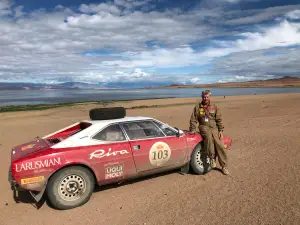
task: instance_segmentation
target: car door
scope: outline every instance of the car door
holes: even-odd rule
[[[96,134],[92,136],[92,140],[94,144],[89,147],[87,151],[89,152],[89,160],[90,164],[95,171],[98,175],[98,178],[103,184],[113,182],[134,176],[137,172],[135,166],[131,150],[131,147],[123,131],[118,123],[114,124],[111,124],[97,132]]]
[[[174,136],[169,136],[165,135],[163,131],[151,120],[143,120],[139,121],[135,121],[120,123],[129,139],[129,142],[131,146],[134,160],[138,172],[167,167],[171,167],[184,161],[186,144],[184,138],[176,136],[176,132],[174,130]]]

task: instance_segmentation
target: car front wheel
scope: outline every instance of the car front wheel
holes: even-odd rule
[[[73,166],[71,167],[64,168],[55,173],[50,179],[47,185],[47,195],[50,202],[54,208],[59,209],[69,209],[77,207],[82,205],[88,202],[93,192],[95,183],[93,175],[89,170],[83,167],[79,166]]]
[[[191,167],[194,173],[201,175],[208,173],[211,169],[210,162],[210,160],[207,154],[202,147],[202,145],[200,142],[195,148],[192,153],[191,158],[191,162],[190,160]]]

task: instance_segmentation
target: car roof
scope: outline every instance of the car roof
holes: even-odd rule
[[[81,133],[80,131],[81,135],[83,133],[89,132],[88,133],[92,132],[92,133],[107,126],[111,124],[122,122],[126,122],[142,120],[153,120],[153,118],[147,117],[137,116],[133,116],[131,117],[126,117],[117,119],[105,120],[82,120],[63,128],[54,132],[50,134],[45,135],[43,138],[46,138],[56,133],[74,126],[75,125],[81,123],[89,123],[93,126],[91,126],[87,129],[84,129]],[[76,135],[72,136],[74,137],[78,136]]]

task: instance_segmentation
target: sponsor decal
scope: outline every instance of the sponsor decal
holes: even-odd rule
[[[122,177],[124,172],[124,165],[122,164],[120,165],[119,165],[108,167],[105,168],[105,179],[111,179],[115,178]]]
[[[195,138],[187,138],[187,141],[195,141],[197,139]]]
[[[21,179],[21,183],[22,185],[27,184],[37,183],[42,181],[44,180],[44,176],[37,176],[39,177],[34,177]]]
[[[200,115],[204,115],[205,114],[204,109],[205,108],[200,108]]]
[[[59,165],[61,164],[61,160],[60,157],[56,157],[58,158],[54,158],[42,160],[32,161],[19,164],[16,164],[16,172],[26,171],[30,170],[34,170],[38,169],[47,168],[57,165]]]
[[[151,164],[155,166],[161,166],[168,162],[171,156],[171,150],[168,144],[167,144],[163,142],[158,142],[154,143],[150,150],[149,155],[149,159]]]
[[[216,112],[216,108],[214,107],[210,107],[210,113],[215,113]]]
[[[36,145],[34,144],[30,144],[26,146],[24,146],[20,149],[23,151],[24,151],[28,149],[30,149],[34,147]]]
[[[33,173],[39,173],[46,172],[50,172],[54,170],[53,168],[41,168],[43,169],[39,169],[33,170]]]
[[[100,158],[112,156],[115,156],[119,154],[122,155],[130,153],[126,150],[122,150],[112,151],[111,153],[111,149],[110,147],[108,151],[102,150],[104,149],[97,150],[91,153],[90,155],[90,159],[95,158]]]

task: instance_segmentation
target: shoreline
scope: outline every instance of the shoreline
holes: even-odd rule
[[[38,108],[42,109],[52,107],[50,108],[65,106],[70,106],[76,104],[84,104],[94,102],[100,104],[109,104],[113,102],[124,102],[142,100],[165,99],[199,97],[202,90],[209,89],[213,92],[213,97],[222,96],[241,96],[264,95],[286,93],[300,93],[300,87],[250,87],[232,88],[228,87],[220,88],[186,88],[174,87],[172,88],[161,88],[131,89],[114,92],[109,91],[105,92],[90,91],[88,92],[84,91],[77,93],[78,98],[74,97],[72,92],[70,93],[59,92],[54,94],[50,94],[43,92],[44,91],[31,94],[21,92],[18,95],[15,91],[14,96],[16,96],[12,99],[2,97],[0,100],[0,113],[5,111],[18,111],[18,109],[27,110],[31,108]],[[137,93],[139,90],[143,90],[141,94]],[[9,94],[7,93],[2,96],[9,96]],[[19,95],[23,97],[18,97]]]
[[[41,111],[50,109],[70,107],[94,105],[96,106],[103,107],[120,103],[129,103],[141,101],[169,100],[181,100],[188,99],[195,100],[200,99],[200,95],[199,97],[174,97],[156,98],[134,99],[123,100],[109,101],[90,101],[70,102],[47,104],[42,104],[12,105],[0,106],[0,113],[18,112],[31,111]],[[300,95],[300,93],[294,92],[296,93],[285,93],[253,94],[238,95],[218,96],[211,96],[215,99],[227,99],[232,97],[236,98],[245,97],[243,98],[258,96],[256,97],[271,96],[294,95]],[[178,106],[195,104],[195,102],[184,102],[180,103],[160,104],[146,105],[148,104],[136,105],[125,108],[126,109],[133,109],[152,108]]]

